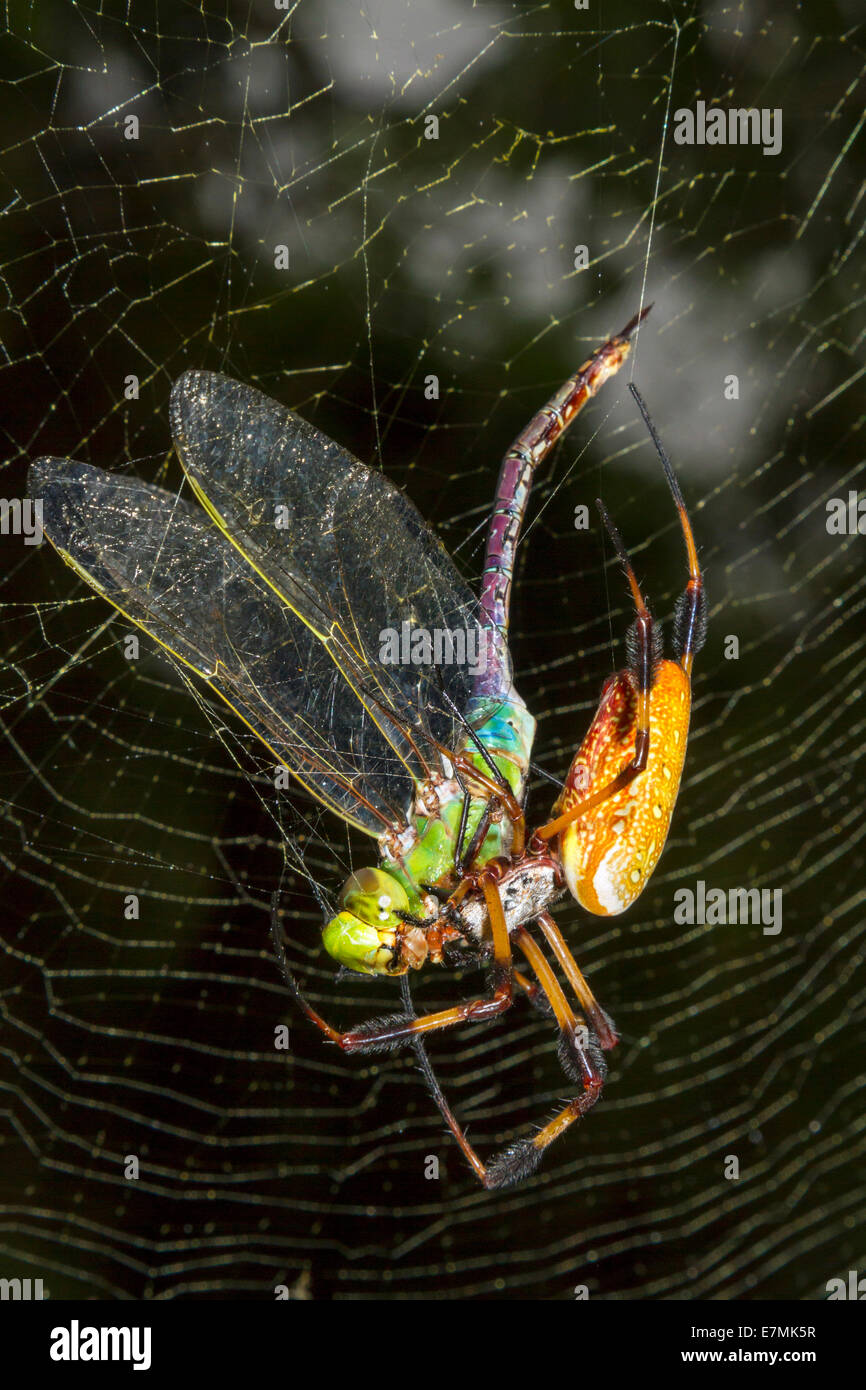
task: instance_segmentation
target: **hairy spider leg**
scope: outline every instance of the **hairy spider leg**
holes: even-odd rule
[[[689,576],[686,588],[677,601],[674,624],[674,660],[666,660],[620,535],[600,502],[600,511],[628,580],[637,615],[627,643],[630,664],[607,681],[594,721],[570,768],[563,791],[553,810],[553,819],[535,833],[532,844],[539,846],[558,835],[560,860],[572,895],[590,912],[608,916],[624,911],[639,895],[657,863],[667,837],[684,764],[690,716],[692,664],[706,634],[706,598],[692,530],[677,479],[636,388],[630,387],[648,426],[678,512],[687,555]]]
[[[535,1172],[549,1146],[596,1103],[602,1091],[606,1075],[606,1065],[603,1054],[591,1037],[585,1048],[581,1048],[584,1077],[584,1090],[567,1105],[531,1139],[520,1139],[511,1143],[490,1161],[486,1169],[485,1186],[489,1188],[503,1187],[524,1180]]]
[[[305,1014],[326,1037],[345,1052],[368,1054],[388,1052],[409,1042],[417,1036],[461,1023],[487,1020],[507,1010],[513,1002],[512,956],[509,935],[494,873],[481,870],[476,879],[484,894],[493,938],[493,955],[490,993],[465,1002],[452,1008],[420,1016],[394,1015],[375,1019],[346,1032],[334,1028],[306,1001],[288,966],[285,948],[277,929],[278,909],[275,899],[272,905],[272,928],[282,974],[291,993]]]
[[[596,503],[625,570],[636,608],[635,631],[635,650],[632,670],[637,696],[637,727],[634,755],[615,777],[594,794],[568,807],[563,813],[534,832],[533,840],[544,842],[559,834],[574,822],[625,788],[646,766],[650,743],[650,693],[653,675],[654,653],[654,621],[641,593],[621,538],[600,498]],[[606,687],[605,696],[611,692]]]
[[[527,978],[516,967],[513,972],[516,984],[522,989],[528,1000],[539,1012],[547,1016],[552,1015],[552,1009],[549,1001],[539,985]]]
[[[441,1088],[420,1037],[412,1040],[412,1045],[429,1090],[446,1124],[478,1179],[490,1190],[508,1186],[532,1174],[540,1162],[546,1149],[572,1122],[591,1108],[601,1093],[607,1069],[595,1036],[583,1021],[576,1018],[540,949],[525,929],[521,927],[514,936],[537,977],[538,985],[532,985],[515,971],[521,983],[541,991],[551,1012],[555,1015],[561,1031],[560,1053],[569,1077],[583,1086],[583,1092],[533,1138],[513,1141],[498,1152],[486,1163],[479,1156],[453,1112]],[[411,1011],[411,998],[405,976],[400,982],[407,1013]]]

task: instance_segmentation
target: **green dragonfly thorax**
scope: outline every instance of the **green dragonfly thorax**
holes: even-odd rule
[[[527,709],[522,699],[512,687],[507,699],[486,696],[470,699],[466,713],[467,722],[475,731],[475,736],[484,746],[490,758],[507,781],[516,798],[522,802],[525,791],[530,755],[536,728],[536,721]],[[474,763],[482,773],[490,775],[490,768],[468,734],[461,745],[470,755]]]
[[[464,794],[456,777],[439,784],[440,807],[432,814],[415,811],[406,849],[395,853],[392,839],[379,869],[363,869],[349,877],[339,896],[340,912],[325,926],[323,940],[326,950],[343,966],[367,974],[399,974],[423,964],[426,957],[422,929],[407,929],[402,913],[423,920],[436,913],[437,901],[427,890],[427,886],[447,891],[454,885],[454,868],[463,815]],[[467,734],[459,749],[486,778],[492,777],[490,764],[478,749],[478,742],[521,804],[524,796],[536,722],[513,687],[506,698],[479,697],[470,701],[465,716],[476,737]],[[509,852],[512,836],[510,821],[506,817],[490,824],[473,866],[478,867]],[[470,844],[488,805],[488,796],[470,796],[463,836],[463,846]]]

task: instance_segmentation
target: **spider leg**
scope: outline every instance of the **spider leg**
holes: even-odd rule
[[[483,1183],[486,1171],[483,1163],[473,1148],[447,1102],[431,1063],[421,1036],[412,1039],[411,1044],[429,1092],[450,1131],[478,1179]],[[407,1016],[416,1017],[410,991],[408,975],[404,975],[401,979],[401,991]]]
[[[629,389],[641,413],[663,467],[679,516],[686,547],[689,572],[689,581],[676,606],[674,622],[674,644],[679,662],[686,675],[690,675],[694,657],[704,643],[707,625],[706,598],[696,547],[683,496],[673,469],[643,400],[636,386],[630,382]]]
[[[428,1089],[445,1122],[479,1180],[484,1183],[486,1169],[463,1132],[446,1099],[430,1062],[422,1037],[416,1034],[410,1040]],[[282,975],[289,991],[306,1016],[332,1041],[339,1044],[344,1035],[332,1027],[308,1004],[288,966],[284,934],[278,912],[279,894],[273,893],[271,909],[271,932]],[[401,977],[401,991],[407,1019],[416,1019],[407,974]]]
[[[275,892],[271,900],[271,934],[279,967],[287,988],[297,1004],[307,1017],[330,1041],[339,1043],[342,1035],[327,1022],[306,1000],[288,965],[285,942],[285,935],[279,913],[279,894]]]
[[[657,661],[657,641],[653,617],[644,601],[620,536],[601,501],[597,498],[597,505],[625,569],[635,604],[636,616],[628,645],[630,654],[629,677],[636,687],[637,701],[635,743],[632,757],[611,780],[598,790],[535,831],[533,838],[536,842],[545,842],[628,786],[646,768],[650,746],[650,697]]]
[[[481,1163],[473,1149],[470,1162],[487,1189],[495,1189],[519,1182],[534,1173],[551,1143],[594,1105],[602,1090],[607,1072],[606,1062],[596,1034],[582,1022],[576,1019],[540,950],[525,929],[521,929],[514,935],[537,976],[540,989],[547,998],[561,1028],[560,1060],[568,1076],[583,1087],[581,1093],[531,1139],[518,1139],[508,1144],[487,1163]],[[452,1115],[449,1126],[465,1154],[469,1143]]]
[[[326,1038],[348,1053],[385,1053],[412,1042],[427,1032],[466,1021],[482,1021],[495,1016],[509,1007],[513,1000],[513,986],[511,972],[511,954],[500,903],[500,913],[509,962],[500,969],[494,954],[494,988],[489,996],[475,999],[447,1010],[418,1017],[414,1014],[397,1014],[372,1020],[347,1032],[333,1027],[307,1000],[288,964],[284,936],[278,913],[278,895],[274,894],[272,899],[271,930],[278,962],[286,987],[301,1010]]]
[[[579,1080],[582,1071],[581,1054],[588,1038],[588,1030],[585,1021],[576,1017],[540,948],[524,926],[514,932],[514,939],[529,963],[541,989],[549,1002],[560,1031],[558,1054],[560,1062],[567,1076],[572,1080]]]
[[[438,1014],[416,1017],[405,975],[401,981],[405,1013],[397,1020],[385,1020],[367,1026],[371,1030],[357,1047],[344,1048],[346,1039],[359,1036],[335,1030],[306,1000],[287,963],[284,934],[279,916],[279,894],[273,893],[271,908],[271,931],[280,968],[288,990],[307,1017],[330,1040],[347,1050],[365,1051],[364,1042],[372,1045],[369,1050],[386,1050],[407,1040],[414,1050],[434,1102],[477,1178],[488,1190],[507,1186],[533,1174],[547,1148],[571,1123],[590,1108],[600,1094],[606,1074],[604,1058],[593,1033],[578,1024],[546,962],[532,941],[527,952],[524,941],[519,943],[539,976],[537,986],[512,968],[508,950],[508,1004],[514,977],[531,998],[537,989],[550,1004],[568,1040],[568,1073],[583,1080],[583,1092],[531,1139],[512,1141],[486,1165],[478,1156],[448,1104],[423,1045],[423,1032],[467,1019],[492,1016],[493,1010],[471,1013],[472,1003]],[[505,926],[496,884],[487,882],[484,887],[495,937],[496,901],[503,931]],[[471,1002],[488,1006],[496,996],[496,989],[490,999]],[[402,1031],[393,1026],[398,1022]]]
[[[615,795],[631,783],[645,768],[649,750],[649,720],[647,691],[646,711],[643,706],[643,700],[639,698],[639,709],[635,751],[632,758],[611,781],[599,790],[533,832],[533,841],[545,842],[559,834],[571,824]]]
[[[596,1039],[591,1033],[588,1040],[580,1049],[584,1088],[582,1094],[576,1097],[532,1138],[513,1141],[497,1153],[486,1166],[484,1184],[488,1189],[504,1187],[524,1180],[535,1172],[549,1146],[577,1119],[583,1116],[594,1104],[600,1095],[606,1074],[605,1059]]]
[[[597,1002],[589,985],[567,946],[553,918],[546,912],[539,915],[536,919],[565,976],[568,980],[582,1009],[598,1038],[601,1047],[607,1052],[618,1043],[618,1035],[612,1020]]]
[[[588,1111],[598,1098],[606,1077],[606,1064],[595,1034],[576,1019],[547,963],[536,944],[525,930],[521,929],[515,936],[538,978],[538,985],[534,985],[515,970],[514,974],[526,991],[539,990],[556,1016],[562,1031],[560,1058],[568,1075],[583,1086],[583,1091],[533,1138],[513,1141],[502,1149],[486,1165],[479,1157],[445,1099],[420,1038],[412,1039],[412,1045],[431,1094],[451,1132],[477,1177],[488,1191],[520,1182],[535,1171],[549,1145],[577,1119]],[[403,989],[404,1004],[409,996],[404,976]]]
[[[531,980],[522,974],[519,970],[515,969],[514,974],[515,983],[522,989],[531,1005],[544,1015],[550,1016],[554,1013],[549,1000],[538,983]]]
[[[369,1054],[388,1052],[426,1033],[465,1022],[475,1022],[488,1020],[507,1010],[513,1002],[513,969],[510,943],[498,886],[493,876],[482,873],[479,878],[486,902],[493,941],[492,990],[487,996],[481,996],[446,1010],[417,1017],[400,1014],[373,1020],[347,1032],[339,1032],[331,1027],[302,999],[297,985],[283,964],[283,972],[291,991],[308,1017],[345,1052]]]

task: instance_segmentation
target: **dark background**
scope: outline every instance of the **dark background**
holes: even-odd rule
[[[372,850],[298,793],[275,803],[266,763],[204,701],[145,640],[139,662],[123,660],[124,625],[49,551],[3,536],[2,677],[0,1276],[43,1277],[53,1298],[268,1298],[283,1281],[300,1297],[569,1298],[578,1283],[600,1298],[824,1298],[826,1281],[863,1266],[863,537],[827,535],[826,500],[857,488],[862,468],[862,45],[852,5],[549,4],[303,2],[288,16],[268,5],[134,4],[12,4],[4,38],[0,246],[4,497],[22,496],[28,459],[54,452],[178,485],[166,412],[171,381],[188,366],[222,369],[267,391],[403,484],[474,582],[499,458],[519,428],[590,350],[652,300],[633,368],[688,495],[710,595],[710,638],[696,666],[692,741],[670,841],[651,885],[627,915],[605,922],[562,909],[567,940],[623,1034],[602,1102],[525,1186],[492,1196],[476,1189],[407,1056],[367,1063],[339,1058],[291,1010],[268,947],[268,898],[280,886],[296,964],[328,1017],[348,1023],[394,1005],[393,989],[356,978],[341,984],[317,945],[320,915],[310,879],[330,893]],[[574,508],[604,492],[659,615],[669,616],[684,573],[676,516],[621,376],[584,415],[539,484],[516,587],[513,648],[519,688],[539,721],[536,761],[561,778],[608,675],[623,659],[625,590],[599,528],[574,530]],[[548,1024],[521,1004],[497,1024],[438,1038],[429,1049],[449,1095],[482,1152],[546,1119],[565,1097]],[[783,109],[783,150],[674,145],[665,114],[696,102]],[[702,878],[711,886],[783,889],[784,929],[672,924],[673,891]],[[432,1008],[477,987],[433,972],[416,999]],[[544,818],[553,792],[540,776],[532,786],[531,818]],[[289,1020],[292,1053],[274,1052],[273,1028]],[[124,894],[140,895],[140,921],[124,920]],[[290,247],[289,271],[273,268],[277,243]],[[424,1179],[427,1154],[441,1159],[439,1181]],[[140,1179],[123,1177],[127,1154],[140,1156]],[[590,268],[573,269],[577,244],[589,246]],[[123,399],[127,375],[140,378],[139,400]],[[439,140],[425,139],[425,115],[439,116]],[[424,399],[427,374],[439,376],[439,400]],[[139,116],[139,140],[123,138],[128,114]],[[739,400],[723,399],[729,373],[739,377]]]

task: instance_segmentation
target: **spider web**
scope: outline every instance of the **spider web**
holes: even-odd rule
[[[823,1298],[826,1280],[863,1266],[862,1022],[863,1018],[863,537],[827,534],[826,502],[859,486],[862,334],[862,55],[851,2],[811,11],[762,4],[529,4],[332,0],[284,5],[49,4],[16,7],[3,43],[2,207],[4,497],[23,497],[27,461],[53,452],[178,486],[166,414],[170,383],[187,367],[224,370],[281,400],[404,486],[474,582],[499,458],[520,427],[593,347],[652,299],[633,369],[683,483],[708,579],[710,638],[696,665],[693,734],[670,841],[648,890],[622,919],[588,920],[573,906],[558,914],[570,945],[622,1034],[601,1104],[555,1148],[531,1183],[492,1196],[477,1189],[423,1090],[412,1054],[354,1062],[335,1055],[290,1008],[268,944],[269,898],[279,888],[293,962],[319,1008],[344,1026],[397,1006],[394,986],[355,977],[339,982],[319,948],[320,903],[371,850],[301,793],[274,795],[272,772],[255,747],[143,638],[138,661],[123,656],[128,628],[49,551],[3,535],[2,640],[2,1275],[43,1277],[53,1298],[267,1298],[285,1282],[297,1298],[570,1298],[576,1284],[603,1298]],[[575,507],[604,495],[659,615],[669,617],[685,574],[675,512],[621,378],[583,416],[538,486],[516,584],[513,642],[518,687],[539,721],[538,767],[562,778],[608,674],[623,661],[626,590],[598,526],[575,530]],[[429,1043],[445,1091],[482,1153],[546,1120],[568,1095],[547,1021],[519,1003],[501,1022]],[[672,113],[697,102],[783,110],[783,150],[675,144]],[[674,925],[674,892],[696,884],[783,890],[784,923],[778,936],[749,925]],[[464,997],[482,981],[433,973],[414,989],[418,1011]],[[544,818],[554,791],[540,774],[531,788],[530,818]],[[291,1050],[274,1049],[275,1028],[289,1022]]]

